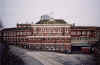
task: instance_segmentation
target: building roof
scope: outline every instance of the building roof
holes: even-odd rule
[[[92,26],[72,26],[72,29],[83,29],[94,30],[100,30],[100,27]]]
[[[0,28],[0,32],[1,31],[5,28]]]
[[[67,22],[62,19],[55,19],[53,20],[41,20],[36,23],[37,24],[67,24]]]
[[[2,29],[2,31],[15,31],[17,29],[15,28],[6,28]]]

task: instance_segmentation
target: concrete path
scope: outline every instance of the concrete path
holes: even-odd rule
[[[22,59],[25,63],[25,65],[95,65],[95,63],[94,59],[91,55],[81,54],[65,54],[53,52],[49,52],[37,51],[31,51],[24,49],[12,46],[10,46],[10,51],[14,53],[12,54],[14,54],[20,57],[21,59],[22,57]]]

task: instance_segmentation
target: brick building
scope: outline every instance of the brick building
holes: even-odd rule
[[[84,53],[84,49],[87,49],[89,52],[89,49],[93,47],[93,45],[97,42],[99,37],[97,36],[100,35],[100,27],[90,26],[73,26],[72,24],[68,24],[67,22],[61,19],[55,19],[51,18],[48,16],[45,15],[41,17],[40,21],[35,24],[17,24],[17,27],[15,28],[6,28],[2,30],[3,34],[3,39],[10,43],[11,44],[22,46],[27,48],[31,48],[39,50],[46,50],[61,51],[61,52],[66,51],[83,51]]]
[[[72,46],[72,50],[73,50],[77,51],[75,50],[79,51],[83,50],[84,52],[84,49],[87,49],[87,52],[89,52],[97,41],[99,40],[98,36],[100,33],[100,27],[86,26],[72,26],[71,31],[71,38],[72,36],[71,40]]]
[[[3,40],[11,44],[16,44],[16,28],[4,28],[0,33],[1,39],[3,36]]]
[[[60,50],[58,49],[64,50],[66,48],[68,51],[71,47],[71,34],[70,36],[71,30],[71,25],[69,24],[17,24],[17,36],[18,38],[22,38],[24,40],[22,41],[21,39],[20,44],[26,44],[26,46],[28,42],[29,47],[32,46],[35,48],[36,47],[38,47],[38,49],[43,48],[45,49],[43,50],[48,50],[46,49],[51,50]],[[56,45],[56,49],[55,47]]]

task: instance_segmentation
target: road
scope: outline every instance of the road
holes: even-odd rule
[[[20,48],[12,46],[10,46],[10,51],[17,56],[18,56],[24,61],[25,65],[95,65],[95,63],[94,59],[91,55],[81,54],[65,54],[53,52],[49,52],[37,51],[32,51]]]

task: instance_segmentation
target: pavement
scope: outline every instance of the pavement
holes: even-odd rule
[[[22,60],[25,64],[23,65],[96,65],[95,62],[94,57],[92,55],[84,54],[66,54],[53,52],[39,51],[34,51],[30,50],[32,51],[25,49],[13,46],[10,46],[10,52],[11,52],[15,55],[21,58]]]

